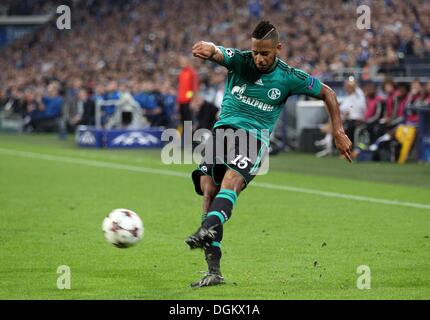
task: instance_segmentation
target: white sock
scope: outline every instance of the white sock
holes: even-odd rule
[[[325,138],[324,138],[327,149],[330,149],[331,151],[332,147],[332,134],[328,133],[329,134],[326,134]]]

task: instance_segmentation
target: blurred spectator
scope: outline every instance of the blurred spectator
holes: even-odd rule
[[[23,101],[24,93],[16,87],[13,87],[10,91],[10,92],[7,98],[6,96],[4,107],[4,111],[8,114],[22,114],[24,111],[23,105]]]
[[[424,99],[424,91],[422,85],[419,80],[415,79],[411,84],[411,88],[408,95],[408,99],[405,111],[405,123],[408,125],[418,126],[418,120],[419,122],[418,116],[417,109],[422,103]]]
[[[387,113],[388,125],[393,128],[399,124],[404,121],[405,110],[409,99],[409,93],[410,85],[406,83],[400,83],[396,92],[393,101],[393,105],[387,105]]]
[[[384,99],[377,94],[377,88],[375,83],[368,83],[364,86],[364,90],[366,98],[366,111],[364,117],[366,123],[369,124],[374,123],[380,119],[383,114],[383,105]]]
[[[163,107],[166,113],[168,122],[166,127],[173,128],[177,127],[176,119],[175,114],[176,100],[176,93],[175,89],[171,84],[169,81],[165,81],[161,87],[161,90],[163,102]]]
[[[180,56],[179,60],[181,71],[178,77],[178,88],[177,101],[179,105],[179,110],[181,125],[183,125],[184,121],[192,121],[192,115],[190,107],[190,103],[195,95],[199,89],[199,83],[198,76],[196,71],[191,65],[189,59],[185,56]]]
[[[42,101],[45,107],[45,114],[46,118],[53,119],[59,118],[61,115],[62,108],[63,104],[63,99],[59,94],[59,85],[56,83],[50,83],[52,84],[48,85],[47,91],[47,95],[43,97]]]
[[[94,101],[103,101],[105,98],[106,92],[105,87],[102,83],[98,83],[95,88],[93,93],[93,97],[92,97]]]
[[[112,100],[116,100],[120,99],[121,95],[119,90],[118,89],[118,82],[115,80],[110,80],[107,85],[106,89],[107,89],[103,99],[107,101]],[[115,112],[115,105],[106,105],[104,106],[103,106],[102,110],[107,117],[111,117]]]
[[[58,83],[52,83],[48,85],[47,95],[42,98],[42,104],[32,104],[32,98],[29,99],[30,103],[28,111],[25,117],[24,129],[27,131],[52,131],[56,130],[57,126],[57,122],[61,115],[63,104],[64,103],[63,99],[59,94]],[[34,105],[37,108],[33,108]]]
[[[191,104],[191,109],[195,115],[194,119],[193,128],[194,130],[203,129],[212,129],[214,124],[217,120],[217,115],[219,110],[214,104],[207,101],[200,95],[196,95]]]
[[[156,126],[156,127],[169,125],[169,121],[168,117],[169,111],[167,108],[171,108],[171,106],[165,104],[165,98],[160,90],[152,81],[144,81],[141,85],[137,83],[134,84],[133,97],[139,104],[144,111],[144,115],[151,126]]]
[[[426,85],[423,96],[423,104],[429,106],[430,106],[430,80],[428,80],[426,84]]]
[[[354,135],[354,131],[356,127],[362,124],[365,118],[366,100],[362,89],[358,87],[356,80],[351,76],[344,84],[344,88],[347,94],[343,99],[340,105],[340,109],[344,123],[345,131],[348,136],[353,143]]]
[[[400,85],[399,102],[397,113],[397,118],[391,122],[394,124],[398,124],[391,134],[392,134],[401,146],[398,161],[401,165],[406,162],[414,145],[416,137],[418,122],[418,116],[414,104],[422,100],[422,88],[421,84],[418,80],[412,82],[409,92],[408,86]]]
[[[151,109],[147,109],[145,114],[150,122],[151,126],[158,127],[167,126],[169,122],[167,118],[167,110],[165,109],[164,98],[161,91],[159,86],[153,82],[148,82],[147,85],[148,85],[147,92],[150,98],[155,104],[155,108]]]
[[[386,128],[383,120],[385,107],[385,98],[377,94],[377,87],[375,83],[368,83],[364,86],[364,90],[366,98],[365,126],[363,126],[368,134],[368,137],[363,141],[356,141],[360,139],[361,130],[356,130],[354,133],[354,139],[356,142],[356,146],[359,142],[363,143],[367,146],[378,138],[386,132]]]
[[[64,112],[67,118],[72,118],[78,113],[77,106],[79,98],[78,99],[78,94],[80,90],[83,86],[83,82],[80,78],[76,78],[71,81],[71,82],[67,87],[65,91]]]
[[[0,87],[0,111],[2,111],[3,107],[6,102],[6,98],[4,90],[3,91]]]
[[[145,80],[142,84],[138,83],[134,84],[133,96],[134,98],[139,104],[144,111],[149,111],[154,109],[157,108],[157,102],[154,97],[151,93],[152,87],[152,82],[146,81]]]
[[[40,96],[37,96],[36,92],[32,89],[27,89],[25,93],[23,104],[23,116],[24,116],[33,112],[34,111],[41,111],[43,110],[41,98]]]
[[[383,83],[382,86],[382,91],[385,102],[384,112],[382,121],[383,123],[387,123],[390,121],[390,117],[388,111],[393,109],[395,97],[397,96],[396,86],[394,82],[391,78],[386,78]]]
[[[86,89],[79,89],[77,96],[78,97],[77,106],[77,112],[72,119],[69,120],[68,128],[70,132],[74,132],[75,128],[79,125],[84,125],[95,126],[95,101],[90,98],[88,93]]]
[[[350,77],[344,84],[344,88],[347,94],[343,99],[340,105],[340,110],[344,126],[345,132],[354,145],[354,135],[355,129],[363,124],[365,119],[366,101],[363,91],[358,86],[354,78]],[[321,127],[322,132],[326,134],[323,139],[315,143],[318,147],[323,147],[324,149],[317,153],[318,158],[332,153],[333,149],[333,145],[332,128],[330,122]]]

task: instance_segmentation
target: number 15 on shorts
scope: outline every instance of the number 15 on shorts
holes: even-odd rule
[[[244,169],[247,168],[251,160],[250,158],[242,156],[243,155],[238,155],[235,159],[231,161],[231,165],[232,164],[236,166],[240,169]]]
[[[264,156],[257,157],[257,158],[255,162],[257,163],[253,164],[251,159],[242,155],[237,155],[234,160],[233,159],[230,163],[235,166],[239,169],[242,170],[246,170],[247,173],[251,175],[263,175],[268,173],[269,165],[269,156]]]
[[[251,160],[250,158],[242,156],[243,155],[238,155],[235,159],[231,161],[231,165],[232,164],[238,167],[238,168],[243,170],[243,169],[247,168]]]

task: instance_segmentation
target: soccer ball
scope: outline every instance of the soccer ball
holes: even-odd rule
[[[103,222],[102,227],[104,234],[105,239],[110,243],[119,248],[127,248],[136,244],[142,239],[144,231],[143,223],[139,216],[134,212],[130,210],[126,209],[115,209],[107,215]]]

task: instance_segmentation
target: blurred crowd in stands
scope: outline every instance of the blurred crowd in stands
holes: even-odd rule
[[[357,156],[362,150],[373,152],[377,151],[387,143],[394,141],[408,147],[404,151],[404,156],[400,160],[405,162],[416,136],[416,129],[419,124],[418,111],[423,107],[430,108],[430,80],[426,83],[422,83],[417,79],[409,83],[396,83],[388,77],[379,88],[372,81],[362,82],[362,89],[354,78],[350,77],[344,84],[346,95],[342,98],[340,109],[346,133],[353,143]],[[317,153],[317,157],[333,154],[334,148],[331,127],[328,123],[320,127],[325,134],[324,139],[315,142],[315,145],[323,149]],[[404,132],[408,133],[409,139],[403,139],[400,135]],[[377,159],[381,154],[374,153],[375,160],[390,160],[388,159]]]
[[[0,14],[27,15],[55,12],[56,6],[63,4],[70,5],[72,13],[72,30],[58,30],[53,22],[39,28],[36,32],[0,49],[0,109],[23,115],[26,130],[49,130],[54,120],[67,113],[69,127],[73,129],[77,124],[94,124],[94,105],[97,101],[117,98],[126,93],[131,94],[140,105],[148,122],[155,126],[175,126],[178,120],[199,117],[198,112],[205,101],[215,107],[220,107],[226,73],[224,69],[190,57],[191,47],[196,40],[207,40],[228,47],[249,49],[252,26],[262,18],[268,18],[278,29],[283,46],[280,56],[292,66],[300,68],[325,82],[331,80],[336,72],[350,68],[361,68],[361,81],[369,82],[365,86],[359,113],[344,114],[351,128],[373,120],[379,113],[378,122],[384,121],[388,124],[405,115],[405,105],[423,100],[428,102],[430,85],[416,80],[410,85],[385,82],[380,95],[370,81],[383,76],[406,56],[428,57],[430,53],[430,0],[382,0],[378,1],[334,0],[317,1],[309,0],[224,0],[210,1],[188,0],[60,0],[3,0],[0,5]],[[198,79],[191,95],[184,101],[180,101],[179,75],[186,67],[194,70]],[[359,30],[356,26],[358,5],[367,3],[371,8],[371,29]],[[108,115],[114,112],[114,106],[104,107],[103,112]],[[192,115],[184,113],[180,105],[190,106]],[[354,90],[345,85],[349,97]],[[407,120],[413,121],[413,116],[407,115]]]

